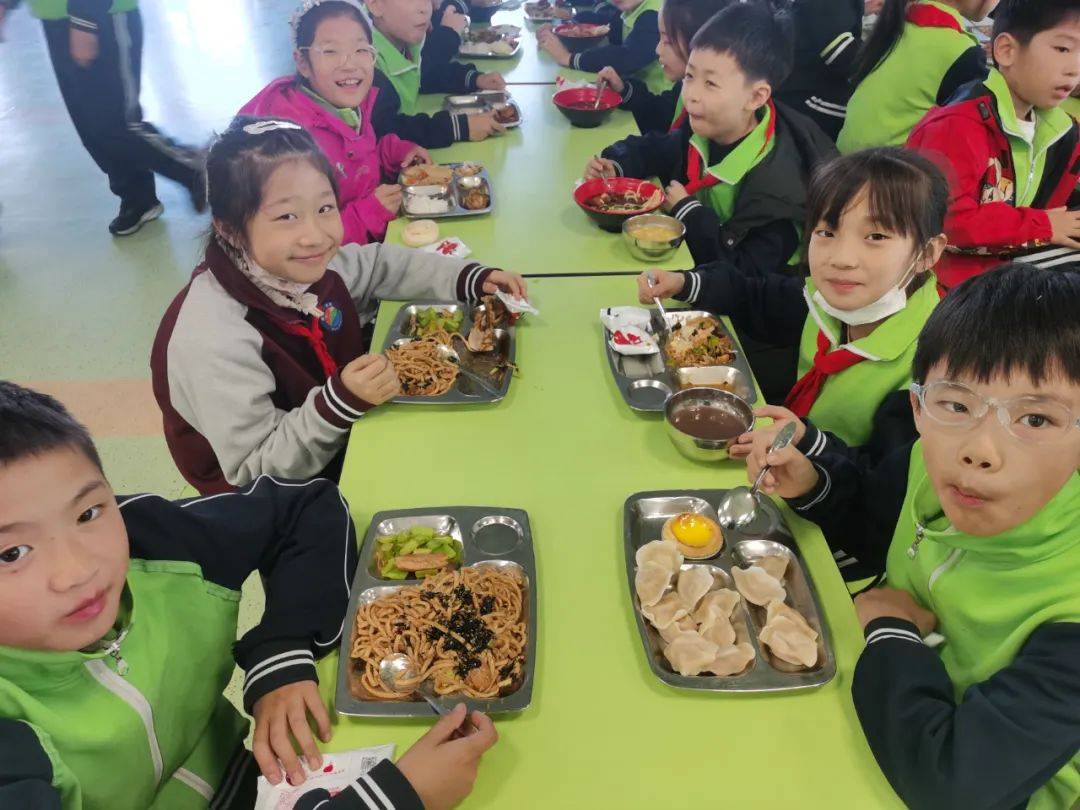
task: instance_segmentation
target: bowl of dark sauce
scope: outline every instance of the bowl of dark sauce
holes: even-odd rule
[[[739,436],[752,429],[755,420],[752,408],[745,400],[728,391],[699,387],[693,387],[679,391],[667,399],[665,406],[665,417],[668,435],[678,450],[686,457],[700,461],[719,461],[729,458],[729,449]]]

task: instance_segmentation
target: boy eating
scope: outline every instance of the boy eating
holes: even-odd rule
[[[938,161],[951,181],[951,204],[946,226],[950,246],[937,271],[942,288],[949,289],[971,276],[1013,259],[1057,268],[1077,263],[1080,246],[1080,212],[1069,210],[1080,173],[1080,130],[1077,123],[1059,107],[1080,83],[1080,0],[1004,0],[997,7],[993,32],[993,53],[996,66],[986,80],[962,87],[949,105],[931,110],[911,133],[907,145]]]
[[[338,645],[356,561],[356,534],[338,489],[324,478],[296,484],[262,476],[243,492],[173,503],[153,495],[115,498],[88,432],[51,398],[0,380],[0,692],[0,806],[30,810],[93,808],[251,808],[259,769],[274,784],[286,774],[294,785],[305,779],[294,743],[311,769],[322,765],[309,722],[315,722],[321,741],[330,740],[330,719],[318,693],[315,660]],[[324,808],[447,807],[469,793],[480,755],[496,740],[489,718],[474,712],[468,737],[451,739],[466,714],[461,705],[394,764],[383,760]],[[231,677],[240,584],[256,569],[263,575],[268,602],[261,622],[235,643],[236,662],[245,670],[244,707],[255,718],[254,760],[243,745],[248,723],[220,694]]]
[[[813,121],[771,100],[773,89],[786,78],[792,63],[791,37],[766,4],[739,3],[719,12],[694,35],[681,91],[686,117],[670,132],[631,137],[610,146],[586,165],[585,177],[658,177],[667,187],[666,203],[672,215],[686,224],[688,244],[696,265],[724,259],[748,275],[761,275],[785,266],[797,253],[810,173],[816,162],[836,155],[835,146]]]
[[[799,514],[818,524],[837,555],[848,555],[886,574],[886,586],[862,593],[854,603],[868,642],[854,673],[852,688],[856,709],[871,749],[896,792],[911,807],[983,807],[1072,808],[1080,795],[1080,529],[1080,275],[1012,263],[964,283],[943,300],[924,326],[914,360],[911,402],[920,439],[868,470],[847,458],[827,453],[810,461],[792,446],[771,455],[756,450],[747,466],[752,478],[766,461],[774,465],[764,480],[765,491],[784,497]],[[946,641],[937,651],[922,641],[935,627]]]

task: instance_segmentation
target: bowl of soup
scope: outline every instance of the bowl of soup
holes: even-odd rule
[[[596,106],[598,89],[594,87],[564,88],[553,95],[554,104],[573,126],[584,128],[598,127],[621,102],[621,96],[609,88],[604,88],[601,95],[599,107]]]
[[[688,458],[698,461],[719,461],[729,459],[729,450],[739,436],[753,428],[755,420],[752,408],[745,400],[731,392],[709,388],[694,387],[681,390],[668,398],[665,404],[665,420],[669,437],[679,452]]]
[[[676,218],[662,214],[651,213],[631,217],[623,222],[622,229],[623,238],[631,254],[640,261],[653,263],[666,260],[672,257],[684,240],[686,232],[685,225]]]
[[[573,192],[574,201],[602,230],[617,234],[626,220],[658,209],[662,203],[663,193],[659,186],[644,180],[622,177],[609,178],[590,178],[580,183]]]
[[[553,27],[553,31],[570,53],[580,53],[598,46],[602,43],[609,34],[610,26],[585,23],[566,22]]]

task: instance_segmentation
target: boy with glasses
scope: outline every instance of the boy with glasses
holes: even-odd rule
[[[965,282],[940,303],[922,331],[913,364],[912,406],[920,439],[869,469],[829,452],[809,460],[792,446],[771,455],[758,449],[747,463],[751,478],[769,462],[763,490],[784,497],[799,514],[819,524],[831,547],[885,573],[885,586],[858,595],[854,604],[868,641],[854,672],[852,688],[857,713],[878,763],[901,798],[911,807],[985,807],[1072,808],[1080,797],[1080,402],[1080,275],[1012,264]]]

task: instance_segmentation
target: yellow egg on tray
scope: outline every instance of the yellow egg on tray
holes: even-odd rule
[[[705,515],[687,512],[679,514],[668,519],[662,527],[661,536],[663,540],[676,543],[684,557],[691,559],[706,559],[719,553],[724,543],[722,531],[718,523]]]

